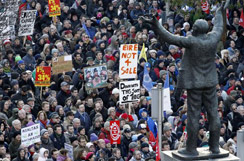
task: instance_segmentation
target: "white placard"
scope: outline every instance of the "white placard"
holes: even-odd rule
[[[26,36],[31,35],[33,34],[34,26],[36,18],[36,12],[38,11],[34,10],[25,10],[27,11],[22,11],[21,14],[20,21],[20,25],[18,33],[18,36]]]
[[[64,147],[67,151],[68,149],[68,156],[72,161],[73,159],[73,146],[66,143],[65,142]]]
[[[138,80],[134,81],[130,81],[122,82],[119,83],[119,89],[120,93],[119,97],[120,103],[124,104],[125,103],[129,103],[139,101],[140,97],[140,81]]]
[[[27,127],[21,129],[21,145],[25,146],[26,147],[35,143],[40,142],[40,124],[34,124],[34,125]]]
[[[122,44],[120,48],[120,64],[119,75],[120,79],[125,79],[136,78],[137,74],[137,69],[138,51],[138,44]]]

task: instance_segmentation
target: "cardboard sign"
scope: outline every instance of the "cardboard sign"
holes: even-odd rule
[[[10,31],[9,22],[9,18],[7,14],[7,12],[0,12],[0,39],[2,40],[11,38],[10,37]]]
[[[119,97],[120,103],[124,104],[125,103],[136,102],[140,100],[140,81],[138,80],[134,81],[130,81],[122,82],[119,83],[119,89],[120,93]]]
[[[49,13],[49,17],[60,16],[61,15],[60,0],[48,0]]]
[[[136,78],[137,74],[137,69],[138,51],[138,44],[122,44],[120,48],[120,64],[119,75],[120,79],[125,79]]]
[[[34,124],[34,125],[27,127],[21,129],[21,145],[22,145],[26,147],[28,147],[28,146],[38,142],[40,142],[40,124]]]
[[[108,77],[107,72],[107,66],[105,65],[98,65],[100,66],[96,66],[84,68],[84,75],[86,83],[86,89],[102,88],[103,87],[107,86],[107,81]]]
[[[26,36],[31,35],[33,34],[34,26],[36,18],[36,12],[38,11],[34,10],[25,10],[27,11],[22,11],[21,14],[20,21],[20,25],[18,33],[18,36]]]
[[[72,55],[68,55],[66,56],[62,56],[57,58],[53,58],[52,61],[52,74],[58,74],[60,73],[72,71],[73,66],[72,61]]]
[[[37,68],[36,66],[36,71],[35,82],[35,86],[50,86],[51,72],[51,67],[45,66],[46,67],[39,66]]]
[[[120,144],[121,142],[121,137],[120,126],[120,122],[118,121],[110,121],[110,138],[111,144]]]
[[[72,161],[73,159],[73,146],[66,143],[65,142],[64,147],[67,151],[68,149],[68,156]]]

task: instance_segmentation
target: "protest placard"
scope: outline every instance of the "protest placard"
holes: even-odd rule
[[[9,18],[7,14],[7,12],[0,12],[0,39],[2,40],[11,38],[10,37],[10,29],[9,22]]]
[[[21,145],[22,145],[26,147],[28,147],[28,146],[38,142],[40,142],[40,124],[38,123],[39,124],[35,124],[31,126],[27,127],[21,129]]]
[[[72,55],[66,55],[68,56],[63,56],[55,58],[52,59],[52,74],[58,74],[60,73],[72,71],[73,67],[72,60]]]
[[[48,0],[49,13],[49,17],[60,16],[61,15],[60,0]]]
[[[136,78],[137,74],[137,69],[138,51],[138,44],[122,44],[120,48],[120,59],[119,74],[119,78],[121,79],[125,79]]]
[[[72,161],[73,159],[73,146],[69,144],[65,143],[64,146],[65,149],[68,150],[68,156]]]
[[[119,98],[120,103],[124,104],[125,103],[129,103],[139,101],[140,97],[140,81],[138,80],[134,81],[130,81],[122,82],[119,83],[119,89],[120,93]]]
[[[107,77],[108,79],[107,72],[107,66],[105,65],[100,65],[96,66],[84,68],[84,75],[86,83],[85,85],[87,90],[88,89],[101,88],[107,86]]]
[[[36,12],[38,11],[34,10],[25,10],[27,11],[22,11],[21,13],[20,22],[20,26],[18,32],[18,36],[26,36],[31,35],[33,34],[34,26],[36,18]]]
[[[50,86],[51,74],[51,67],[47,66],[37,66],[36,69],[35,84],[35,86],[42,86],[40,87],[46,86]]]
[[[111,144],[120,144],[121,142],[121,138],[120,125],[120,121],[110,121],[110,140]]]

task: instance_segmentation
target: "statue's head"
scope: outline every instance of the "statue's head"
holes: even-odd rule
[[[192,27],[193,31],[192,35],[193,33],[193,37],[194,36],[201,34],[206,34],[208,32],[209,26],[206,20],[200,19],[198,19],[193,25],[193,29]]]

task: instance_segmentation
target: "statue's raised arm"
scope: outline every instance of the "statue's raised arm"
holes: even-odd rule
[[[170,44],[173,44],[182,47],[190,47],[191,43],[189,39],[188,38],[175,35],[172,34],[165,29],[158,21],[154,15],[152,19],[148,19],[144,17],[140,17],[144,23],[146,23],[150,25],[152,30],[153,30],[155,34],[159,36],[161,40]]]

